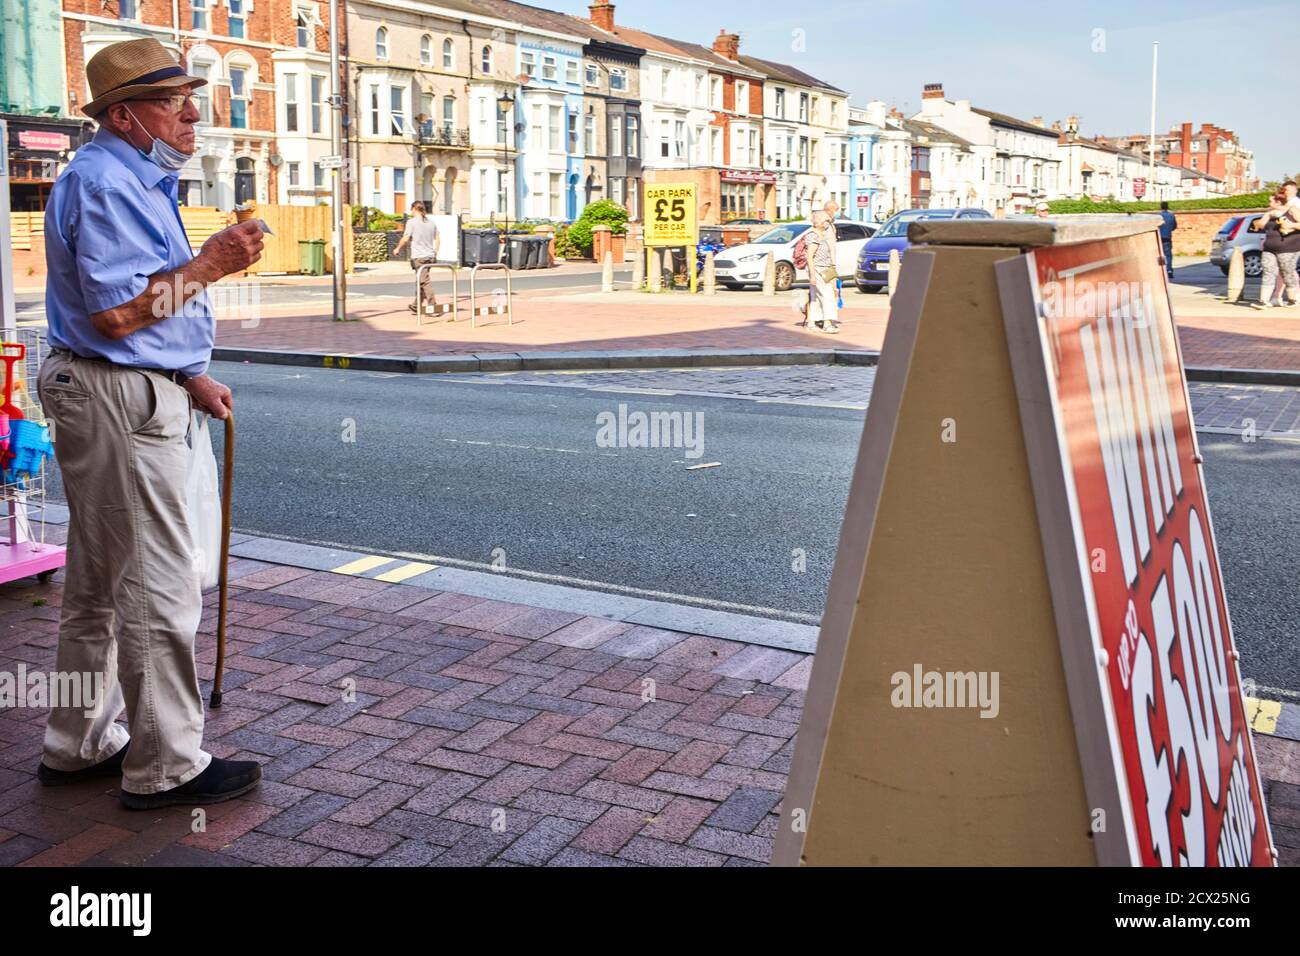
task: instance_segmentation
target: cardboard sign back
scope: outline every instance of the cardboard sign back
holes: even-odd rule
[[[1056,631],[994,273],[995,263],[1021,255],[1019,248],[951,246],[909,250],[895,297],[854,476],[774,857],[776,865],[896,865],[1091,864],[1096,859]],[[985,675],[986,689],[997,674],[997,700],[988,707],[966,706],[894,706],[903,680],[914,681],[918,665],[922,673]]]
[[[1150,217],[1092,217],[1027,221],[919,222],[909,229],[910,249],[893,306],[851,489],[773,859],[776,865],[1039,865],[1215,863],[1270,865],[1275,861],[1240,688],[1178,348]],[[1044,281],[1070,271],[1145,289],[1140,314],[1109,308],[1071,326],[1045,312]],[[1124,517],[1147,504],[1155,561],[1140,575],[1126,559],[1122,576],[1109,516],[1143,548],[1142,530]],[[1082,385],[1082,363],[1101,370]],[[1142,466],[1150,493],[1137,499]]]

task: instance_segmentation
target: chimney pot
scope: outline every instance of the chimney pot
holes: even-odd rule
[[[725,29],[720,31],[713,43],[712,49],[721,56],[734,61],[738,61],[740,40],[739,34],[727,33]]]
[[[611,32],[615,31],[614,20],[615,5],[605,0],[597,0],[589,6],[589,20],[598,28]]]
[[[944,91],[942,83],[927,83],[923,87],[922,99],[944,99]]]

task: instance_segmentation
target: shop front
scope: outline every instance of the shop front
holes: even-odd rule
[[[92,123],[85,121],[40,117],[17,114],[1,114],[7,123],[9,140],[7,145],[10,175],[10,205],[13,212],[43,211],[51,186],[79,147],[90,140]]]
[[[772,196],[776,182],[776,173],[755,170],[722,169],[720,173],[720,218],[723,223],[737,219],[771,219],[773,210]]]

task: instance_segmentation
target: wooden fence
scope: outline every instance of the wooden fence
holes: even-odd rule
[[[325,243],[325,266],[327,274],[333,269],[330,211],[328,206],[258,205],[239,216],[262,218],[275,234],[266,236],[262,259],[251,268],[249,273],[299,272],[298,241],[302,239],[323,239]],[[192,247],[196,252],[210,236],[236,222],[236,214],[222,211],[214,207],[182,206],[181,218]],[[44,212],[12,212],[10,216],[12,247],[19,252],[43,249]],[[351,206],[344,206],[345,240],[345,269],[352,272]]]
[[[44,212],[11,212],[10,217],[11,240],[12,248],[17,251],[33,251],[33,235],[38,246],[43,249]]]
[[[240,219],[261,218],[273,233],[265,237],[262,259],[249,270],[253,273],[286,272],[299,272],[299,241],[315,239],[325,241],[325,269],[328,274],[333,269],[333,251],[331,245],[330,208],[326,206],[284,205],[258,205],[237,214]],[[350,272],[352,268],[351,231],[351,206],[344,206],[345,239],[345,269]]]

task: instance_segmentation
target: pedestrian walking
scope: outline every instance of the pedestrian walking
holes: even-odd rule
[[[121,802],[130,809],[225,801],[255,787],[262,774],[258,762],[216,759],[202,749],[204,713],[193,651],[203,603],[185,497],[192,405],[222,420],[233,407],[231,391],[207,374],[216,327],[205,287],[259,261],[264,232],[256,219],[217,232],[193,255],[177,206],[178,173],[196,150],[194,125],[201,117],[192,92],[208,81],[188,74],[155,38],[108,44],[85,65],[91,97],[83,111],[99,124],[91,143],[80,149],[52,187],[45,214],[48,336],[53,351],[41,368],[37,389],[51,425],[69,513],[66,574],[57,648],[58,672],[101,675],[104,690],[95,707],[52,705],[37,777],[43,785],[60,785],[103,776],[121,777]],[[129,732],[115,721],[125,706]]]
[[[836,283],[838,276],[835,260],[835,226],[824,210],[813,213],[806,240],[810,294],[807,325],[811,327],[821,327],[823,331],[833,334],[839,332],[837,293]]]
[[[1250,304],[1257,309],[1293,305],[1300,301],[1300,279],[1297,275],[1297,262],[1300,257],[1300,207],[1291,205],[1284,190],[1280,190],[1270,197],[1269,210],[1250,225],[1251,231],[1264,231],[1264,237],[1261,256],[1263,270],[1258,300]]]
[[[418,271],[421,266],[435,263],[437,259],[439,236],[439,231],[433,220],[428,217],[424,202],[418,201],[411,206],[412,215],[406,222],[403,236],[394,251],[398,256],[407,245],[411,246],[410,259],[411,269]],[[426,270],[420,280],[420,303],[426,314],[434,314],[436,310],[436,299],[433,287],[431,270]],[[417,311],[415,303],[407,305],[412,312]]]
[[[1176,217],[1170,209],[1167,201],[1162,201],[1160,205],[1160,215],[1162,223],[1159,229],[1159,236],[1168,279],[1174,279],[1173,266],[1172,239],[1173,233],[1178,227]]]

